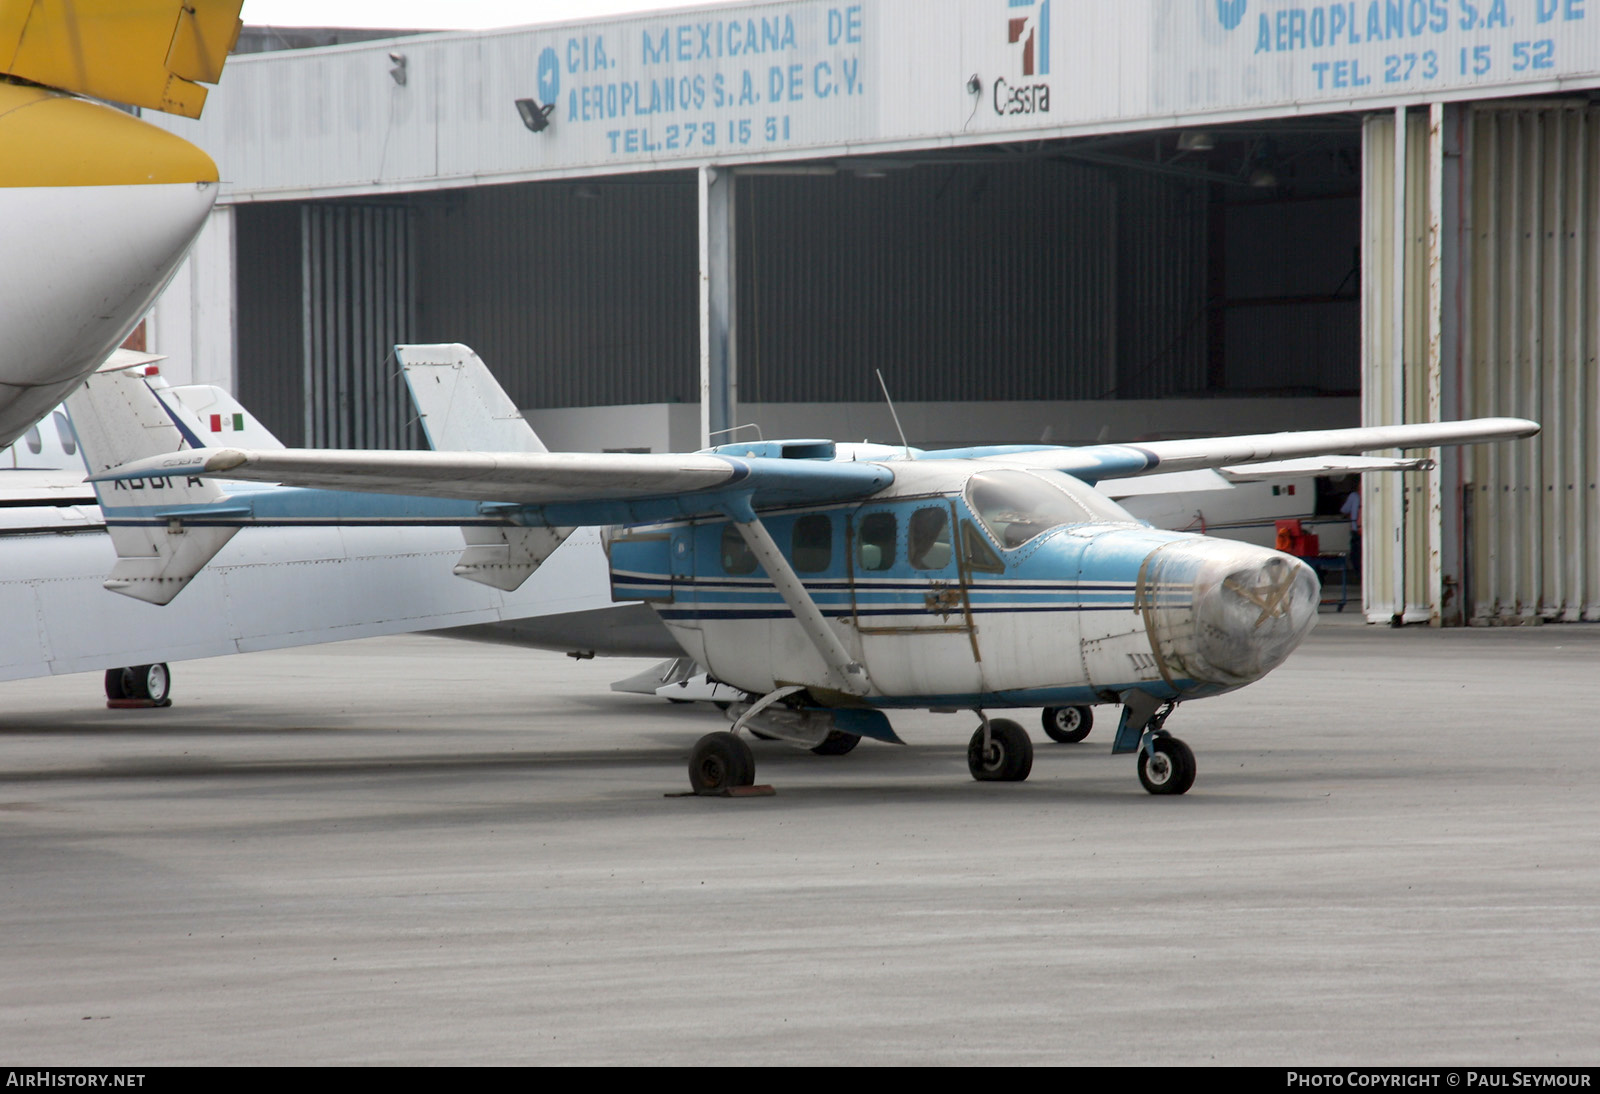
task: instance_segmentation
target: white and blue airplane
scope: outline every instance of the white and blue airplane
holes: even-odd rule
[[[1047,727],[1104,702],[1123,708],[1113,752],[1136,752],[1140,782],[1152,794],[1182,794],[1196,778],[1193,752],[1164,728],[1177,703],[1242,688],[1283,663],[1314,623],[1320,587],[1303,561],[1267,548],[1146,526],[1093,487],[1097,482],[1171,472],[1373,469],[1374,461],[1340,454],[1523,438],[1539,431],[1534,421],[1501,418],[1137,444],[998,446],[940,451],[809,439],[728,444],[690,454],[555,453],[532,451],[343,451],[217,447],[187,449],[100,470],[91,477],[103,494],[143,492],[139,505],[121,504],[115,520],[143,530],[153,560],[131,577],[155,592],[205,562],[199,541],[297,512],[381,522],[450,521],[472,529],[456,573],[507,588],[527,578],[574,527],[605,527],[613,597],[649,603],[685,652],[745,699],[730,706],[732,730],[705,735],[690,754],[690,785],[700,793],[726,793],[754,783],[755,766],[743,730],[843,752],[862,736],[899,742],[885,711],[913,708],[977,713],[967,761],[974,779],[1019,782],[1032,770],[1032,744],[1022,726],[988,711],[1044,706]],[[259,494],[214,480],[302,486]],[[412,347],[412,351],[465,351],[465,347]]]
[[[616,652],[663,656],[676,648],[646,607],[613,605],[598,529],[581,529],[527,581],[514,590],[459,581],[450,573],[463,545],[455,523],[420,520],[407,527],[294,519],[269,527],[193,530],[193,534],[150,536],[146,528],[119,522],[121,499],[145,500],[143,490],[106,491],[106,507],[82,481],[85,467],[163,453],[216,436],[257,448],[281,446],[232,396],[207,384],[168,388],[154,372],[155,356],[121,350],[68,401],[76,433],[61,410],[49,415],[12,448],[0,450],[0,643],[0,681],[105,669],[106,698],[119,705],[165,705],[173,682],[168,662],[437,628],[512,626],[585,651],[600,641]],[[170,544],[185,545],[171,557],[159,557]],[[250,484],[264,498],[275,490]],[[159,607],[183,589],[177,603]]]

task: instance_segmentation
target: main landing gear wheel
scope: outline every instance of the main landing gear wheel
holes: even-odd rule
[[[1005,719],[993,719],[988,722],[989,746],[985,748],[985,732],[981,725],[969,742],[968,757],[969,770],[976,781],[1024,781],[1030,773],[1033,760],[1033,747],[1030,738],[1018,723]]]
[[[1058,743],[1079,743],[1088,736],[1093,726],[1093,712],[1090,706],[1046,707],[1042,712],[1042,725],[1046,735]]]
[[[849,753],[854,750],[861,740],[860,736],[835,730],[831,730],[826,738],[820,743],[810,749],[811,753],[821,756],[841,756]]]
[[[108,700],[149,700],[157,705],[165,705],[168,701],[171,679],[167,663],[159,663],[147,665],[106,669],[104,681],[105,692]]]
[[[689,772],[691,787],[697,794],[714,795],[737,787],[750,786],[754,783],[755,763],[752,751],[744,741],[731,732],[715,732],[702,737],[695,745],[691,753]]]
[[[1196,774],[1196,762],[1193,752],[1182,740],[1166,735],[1159,735],[1154,742],[1152,751],[1141,749],[1138,754],[1138,775],[1143,786],[1150,794],[1165,795],[1181,795],[1192,787]]]

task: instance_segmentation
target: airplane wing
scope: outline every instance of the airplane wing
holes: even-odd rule
[[[731,498],[742,498],[755,507],[849,500],[870,495],[893,481],[893,471],[883,463],[698,454],[359,451],[286,449],[279,451],[203,448],[135,461],[91,477],[90,481],[205,476],[340,490],[455,498],[524,508],[524,520],[555,525],[606,524],[724,511]],[[1032,447],[976,455],[982,462],[1063,471],[1090,482],[1148,474],[1219,469],[1245,475],[1249,465],[1386,448],[1413,448],[1529,437],[1538,432],[1538,424],[1524,419],[1490,419],[1072,448]],[[1348,461],[1322,461],[1328,471]],[[1289,465],[1297,475],[1311,473],[1302,465]]]
[[[986,461],[1027,468],[1063,471],[1090,482],[1149,474],[1226,468],[1244,474],[1250,465],[1391,449],[1409,449],[1525,438],[1539,433],[1538,423],[1518,418],[1484,418],[1459,421],[1280,433],[1067,448],[1018,449],[981,457]],[[1344,473],[1341,461],[1323,462],[1324,470],[1296,469],[1289,474]]]
[[[74,0],[70,4],[40,0],[14,0],[0,5],[0,71],[41,85],[198,119],[208,92],[199,83],[216,83],[242,26],[239,15],[243,0]]]
[[[1305,457],[1304,458],[1206,469],[1146,474],[1138,477],[1106,478],[1098,485],[1101,492],[1114,499],[1165,494],[1231,490],[1237,484],[1322,476],[1336,476],[1379,471],[1415,471],[1430,470],[1435,462],[1428,457],[1408,458],[1357,456]]]
[[[207,448],[139,460],[91,477],[90,481],[205,476],[341,490],[466,499],[513,506],[548,507],[550,524],[608,524],[655,517],[716,512],[729,497],[746,496],[754,506],[846,500],[871,494],[893,481],[893,472],[881,464],[701,454],[570,453],[478,453],[445,451],[251,450]]]

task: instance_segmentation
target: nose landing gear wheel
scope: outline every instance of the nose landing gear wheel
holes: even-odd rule
[[[1196,774],[1196,762],[1191,750],[1182,740],[1161,734],[1154,742],[1152,752],[1141,749],[1138,755],[1138,775],[1143,786],[1150,794],[1165,795],[1181,795],[1192,787]]]
[[[969,743],[968,756],[969,771],[974,779],[980,781],[1024,781],[1030,773],[1033,760],[1033,747],[1030,738],[1018,723],[1005,719],[994,719],[989,722],[989,746],[985,748],[985,730],[980,726]]]
[[[693,748],[689,765],[690,784],[697,795],[716,795],[736,787],[750,786],[754,783],[755,763],[753,753],[744,741],[731,732],[715,732],[702,737]]]
[[[1042,725],[1046,735],[1058,743],[1077,743],[1085,739],[1090,733],[1093,723],[1093,709],[1087,706],[1047,707],[1042,712]]]
[[[822,742],[810,749],[813,754],[824,756],[841,756],[849,753],[859,744],[861,739],[858,735],[846,733],[833,729]]]

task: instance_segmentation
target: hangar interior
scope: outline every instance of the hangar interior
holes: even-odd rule
[[[881,369],[914,445],[1172,436],[1242,428],[1355,424],[1359,390],[1360,119],[1333,116],[1287,122],[745,168],[735,174],[738,416],[772,436],[840,429],[894,438],[873,371]],[[394,341],[464,341],[478,350],[553,443],[580,448],[693,447],[700,384],[695,173],[669,171],[588,179],[531,182],[330,201],[239,204],[236,213],[239,395],[289,442],[343,447],[417,442],[385,356]],[[627,412],[585,413],[571,430],[549,411],[628,406]],[[1193,398],[1216,403],[1197,414]]]

